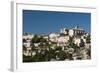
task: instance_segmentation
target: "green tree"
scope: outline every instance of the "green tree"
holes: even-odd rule
[[[83,40],[82,38],[81,40],[80,47],[84,47],[85,45],[84,41]]]
[[[60,46],[55,46],[55,50],[57,50],[61,51],[62,49],[62,47]]]
[[[27,49],[23,44],[23,51],[27,51]]]
[[[67,57],[66,53],[64,51],[60,51],[56,53],[56,55],[59,59],[60,60],[65,60]]]
[[[51,48],[49,48],[49,52],[48,52],[50,60],[51,59],[53,58],[54,60],[56,57],[55,50]]]
[[[26,41],[27,43],[26,39],[23,39],[24,44]]]
[[[79,48],[77,45],[72,42],[72,43],[69,44],[70,49],[71,48],[75,48],[73,49]]]
[[[86,38],[86,43],[91,43],[91,39],[89,34]]]
[[[38,39],[40,39],[40,42],[45,43],[48,41],[42,37],[44,36],[42,36]]]
[[[78,46],[72,42],[72,44],[71,42],[68,46],[68,48],[73,48],[75,53],[76,51],[78,53],[80,48],[78,47],[80,46]]]
[[[38,35],[34,35],[34,36],[31,41],[31,43],[39,43],[40,41],[40,37],[39,39]]]
[[[25,56],[23,53],[23,62],[32,62],[32,60],[31,56]]]
[[[69,41],[67,42],[72,43],[73,41],[73,37],[69,37]]]

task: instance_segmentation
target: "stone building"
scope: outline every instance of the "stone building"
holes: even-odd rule
[[[83,29],[82,29],[77,26],[74,28],[70,29],[64,28],[60,30],[60,33],[66,34],[70,36],[79,36],[84,34],[85,33]]]

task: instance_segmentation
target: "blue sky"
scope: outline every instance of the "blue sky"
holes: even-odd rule
[[[59,12],[47,11],[43,11],[27,10],[23,10],[23,33],[27,33],[40,34],[48,33],[53,32],[60,32],[60,29],[63,28],[75,28],[73,27],[78,26],[82,28],[87,32],[91,32],[91,15],[90,13],[86,13],[70,12]]]

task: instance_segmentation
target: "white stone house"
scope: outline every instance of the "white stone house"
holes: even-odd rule
[[[79,47],[84,45],[85,43],[83,39],[79,38],[74,38],[74,42],[78,47],[79,45]]]
[[[32,39],[34,36],[35,35],[29,34],[27,35],[23,35],[23,39]]]
[[[75,28],[71,29],[69,29],[69,35],[72,36],[79,36],[84,34],[84,30],[80,28],[79,29],[77,25]]]
[[[42,37],[48,41],[49,37],[48,35],[45,35]]]
[[[81,40],[80,42],[80,38],[74,38],[74,43],[78,46],[80,46]]]
[[[69,36],[60,36],[57,40],[57,46],[66,46],[68,42],[69,38]]]
[[[57,40],[60,35],[56,33],[53,33],[49,34],[49,40],[52,42],[57,42]]]
[[[27,42],[23,42],[23,44],[27,49],[27,51],[23,51],[23,54],[27,56],[31,56],[31,51],[30,53],[31,47],[31,42],[30,44],[32,37],[33,39],[34,35],[28,34],[27,35],[23,35],[23,39],[27,40],[25,41]]]

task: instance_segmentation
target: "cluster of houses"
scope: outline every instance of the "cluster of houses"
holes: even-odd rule
[[[91,48],[91,44],[90,39],[88,43],[86,37],[90,36],[90,34],[85,32],[84,29],[82,29],[77,26],[75,28],[69,29],[65,28],[61,29],[59,33],[52,33],[44,35],[43,36],[42,34],[43,38],[47,40],[49,44],[52,44],[52,46],[50,47],[54,48],[56,46],[61,46],[63,48],[68,46],[69,44],[69,39],[70,41],[72,37],[74,39],[72,40],[74,44],[75,44],[79,47],[85,47],[85,49],[90,49]],[[27,56],[31,55],[31,53],[29,53],[31,49],[31,41],[33,37],[34,39],[35,34],[24,34],[23,37],[24,41],[23,39],[23,44],[27,49],[23,54]],[[38,45],[41,43],[34,43],[35,46],[38,47]],[[38,37],[41,36],[41,35],[38,35]],[[84,51],[83,49],[82,53]]]

